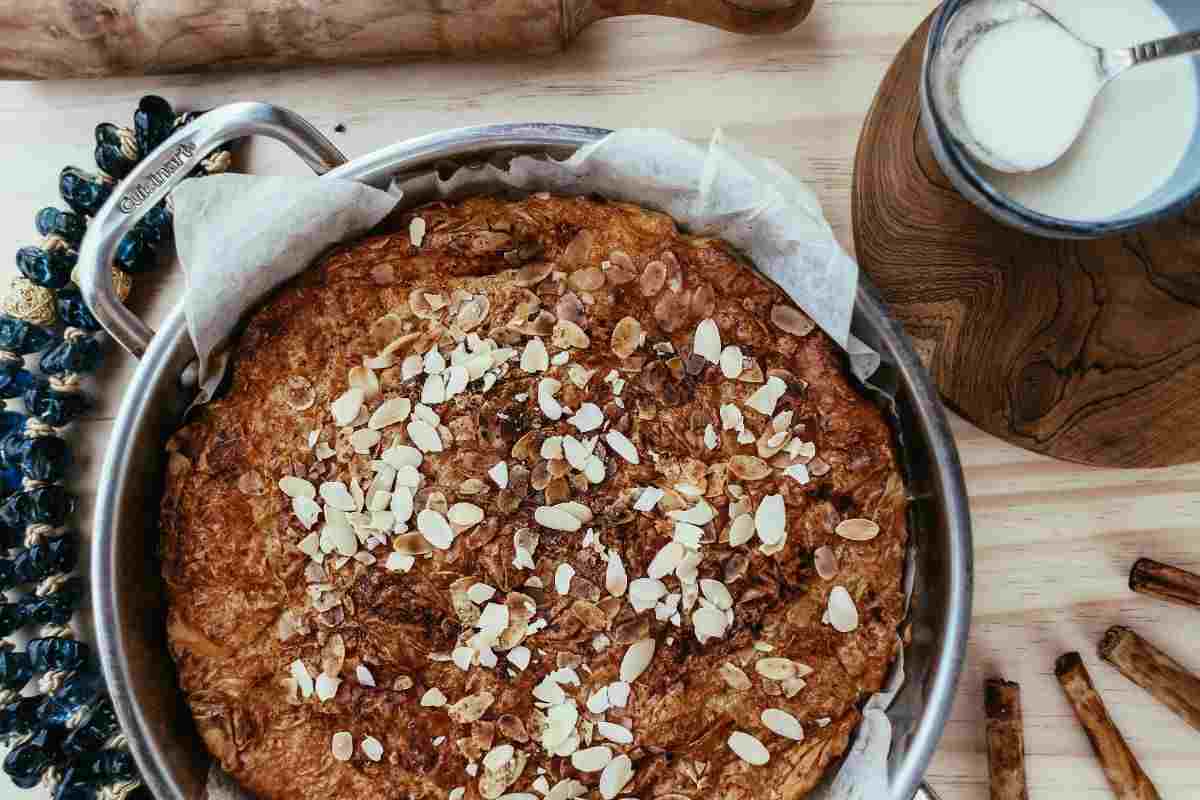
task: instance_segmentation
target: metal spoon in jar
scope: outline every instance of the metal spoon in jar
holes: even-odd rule
[[[1033,172],[1053,164],[1069,150],[1085,128],[1092,105],[1107,84],[1131,68],[1152,61],[1200,51],[1200,31],[1189,32],[1124,48],[1100,48],[1083,40],[1051,14],[1029,0],[972,0],[963,4],[948,23],[929,69],[928,82],[935,110],[951,136],[977,160],[997,170],[1010,173]]]

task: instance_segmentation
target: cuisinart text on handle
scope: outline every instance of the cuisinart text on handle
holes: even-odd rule
[[[124,213],[129,213],[142,205],[149,196],[168,181],[196,152],[196,146],[190,143],[182,143],[168,159],[157,169],[147,176],[145,180],[137,184],[129,191],[122,195],[118,203],[118,209]]]

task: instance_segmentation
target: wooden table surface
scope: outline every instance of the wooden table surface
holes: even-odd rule
[[[352,157],[407,137],[453,126],[491,122],[544,120],[609,126],[656,126],[701,141],[717,126],[812,182],[841,241],[851,248],[849,195],[855,142],[876,87],[900,45],[935,4],[930,0],[822,0],[804,25],[785,36],[753,40],[684,23],[648,18],[617,19],[593,26],[563,55],[543,60],[246,73],[59,83],[0,83],[1,238],[11,250],[34,241],[33,210],[56,201],[56,175],[63,164],[91,167],[91,129],[102,120],[127,124],[140,95],[156,91],[180,107],[201,108],[236,100],[262,100],[290,107],[306,116]],[[968,659],[954,711],[927,777],[946,800],[979,800],[988,796],[982,713],[982,679],[996,673],[1022,683],[1031,793],[1033,800],[1100,800],[1112,795],[1052,675],[1055,656],[1080,649],[1117,723],[1165,798],[1200,798],[1200,735],[1095,658],[1095,645],[1109,624],[1128,624],[1191,668],[1200,669],[1200,615],[1133,596],[1124,583],[1131,563],[1141,555],[1200,570],[1200,465],[1157,471],[1100,471],[1058,462],[1015,449],[957,419],[954,428],[968,479],[975,530],[976,593]],[[77,486],[89,514],[97,470],[131,360],[113,346],[95,387],[103,399],[74,433],[83,467]],[[302,173],[302,165],[276,143],[255,143],[247,148],[241,167],[260,173]],[[152,321],[162,316],[179,284],[177,274],[138,286],[131,304]],[[0,800],[27,796],[0,779]]]

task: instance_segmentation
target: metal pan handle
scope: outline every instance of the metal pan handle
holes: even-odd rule
[[[124,306],[114,291],[111,268],[119,243],[143,215],[163,199],[214,149],[230,140],[260,134],[288,144],[318,176],[346,162],[345,156],[327,138],[300,116],[286,109],[259,102],[239,102],[215,108],[177,131],[146,157],[118,184],[110,198],[91,221],[80,249],[78,264],[81,293],[95,317],[121,346],[137,358],[142,358],[155,332]]]

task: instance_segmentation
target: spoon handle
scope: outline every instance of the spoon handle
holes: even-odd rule
[[[1152,61],[1200,51],[1200,31],[1192,31],[1136,45],[1128,50],[1132,62],[1129,66],[1135,66]]]

